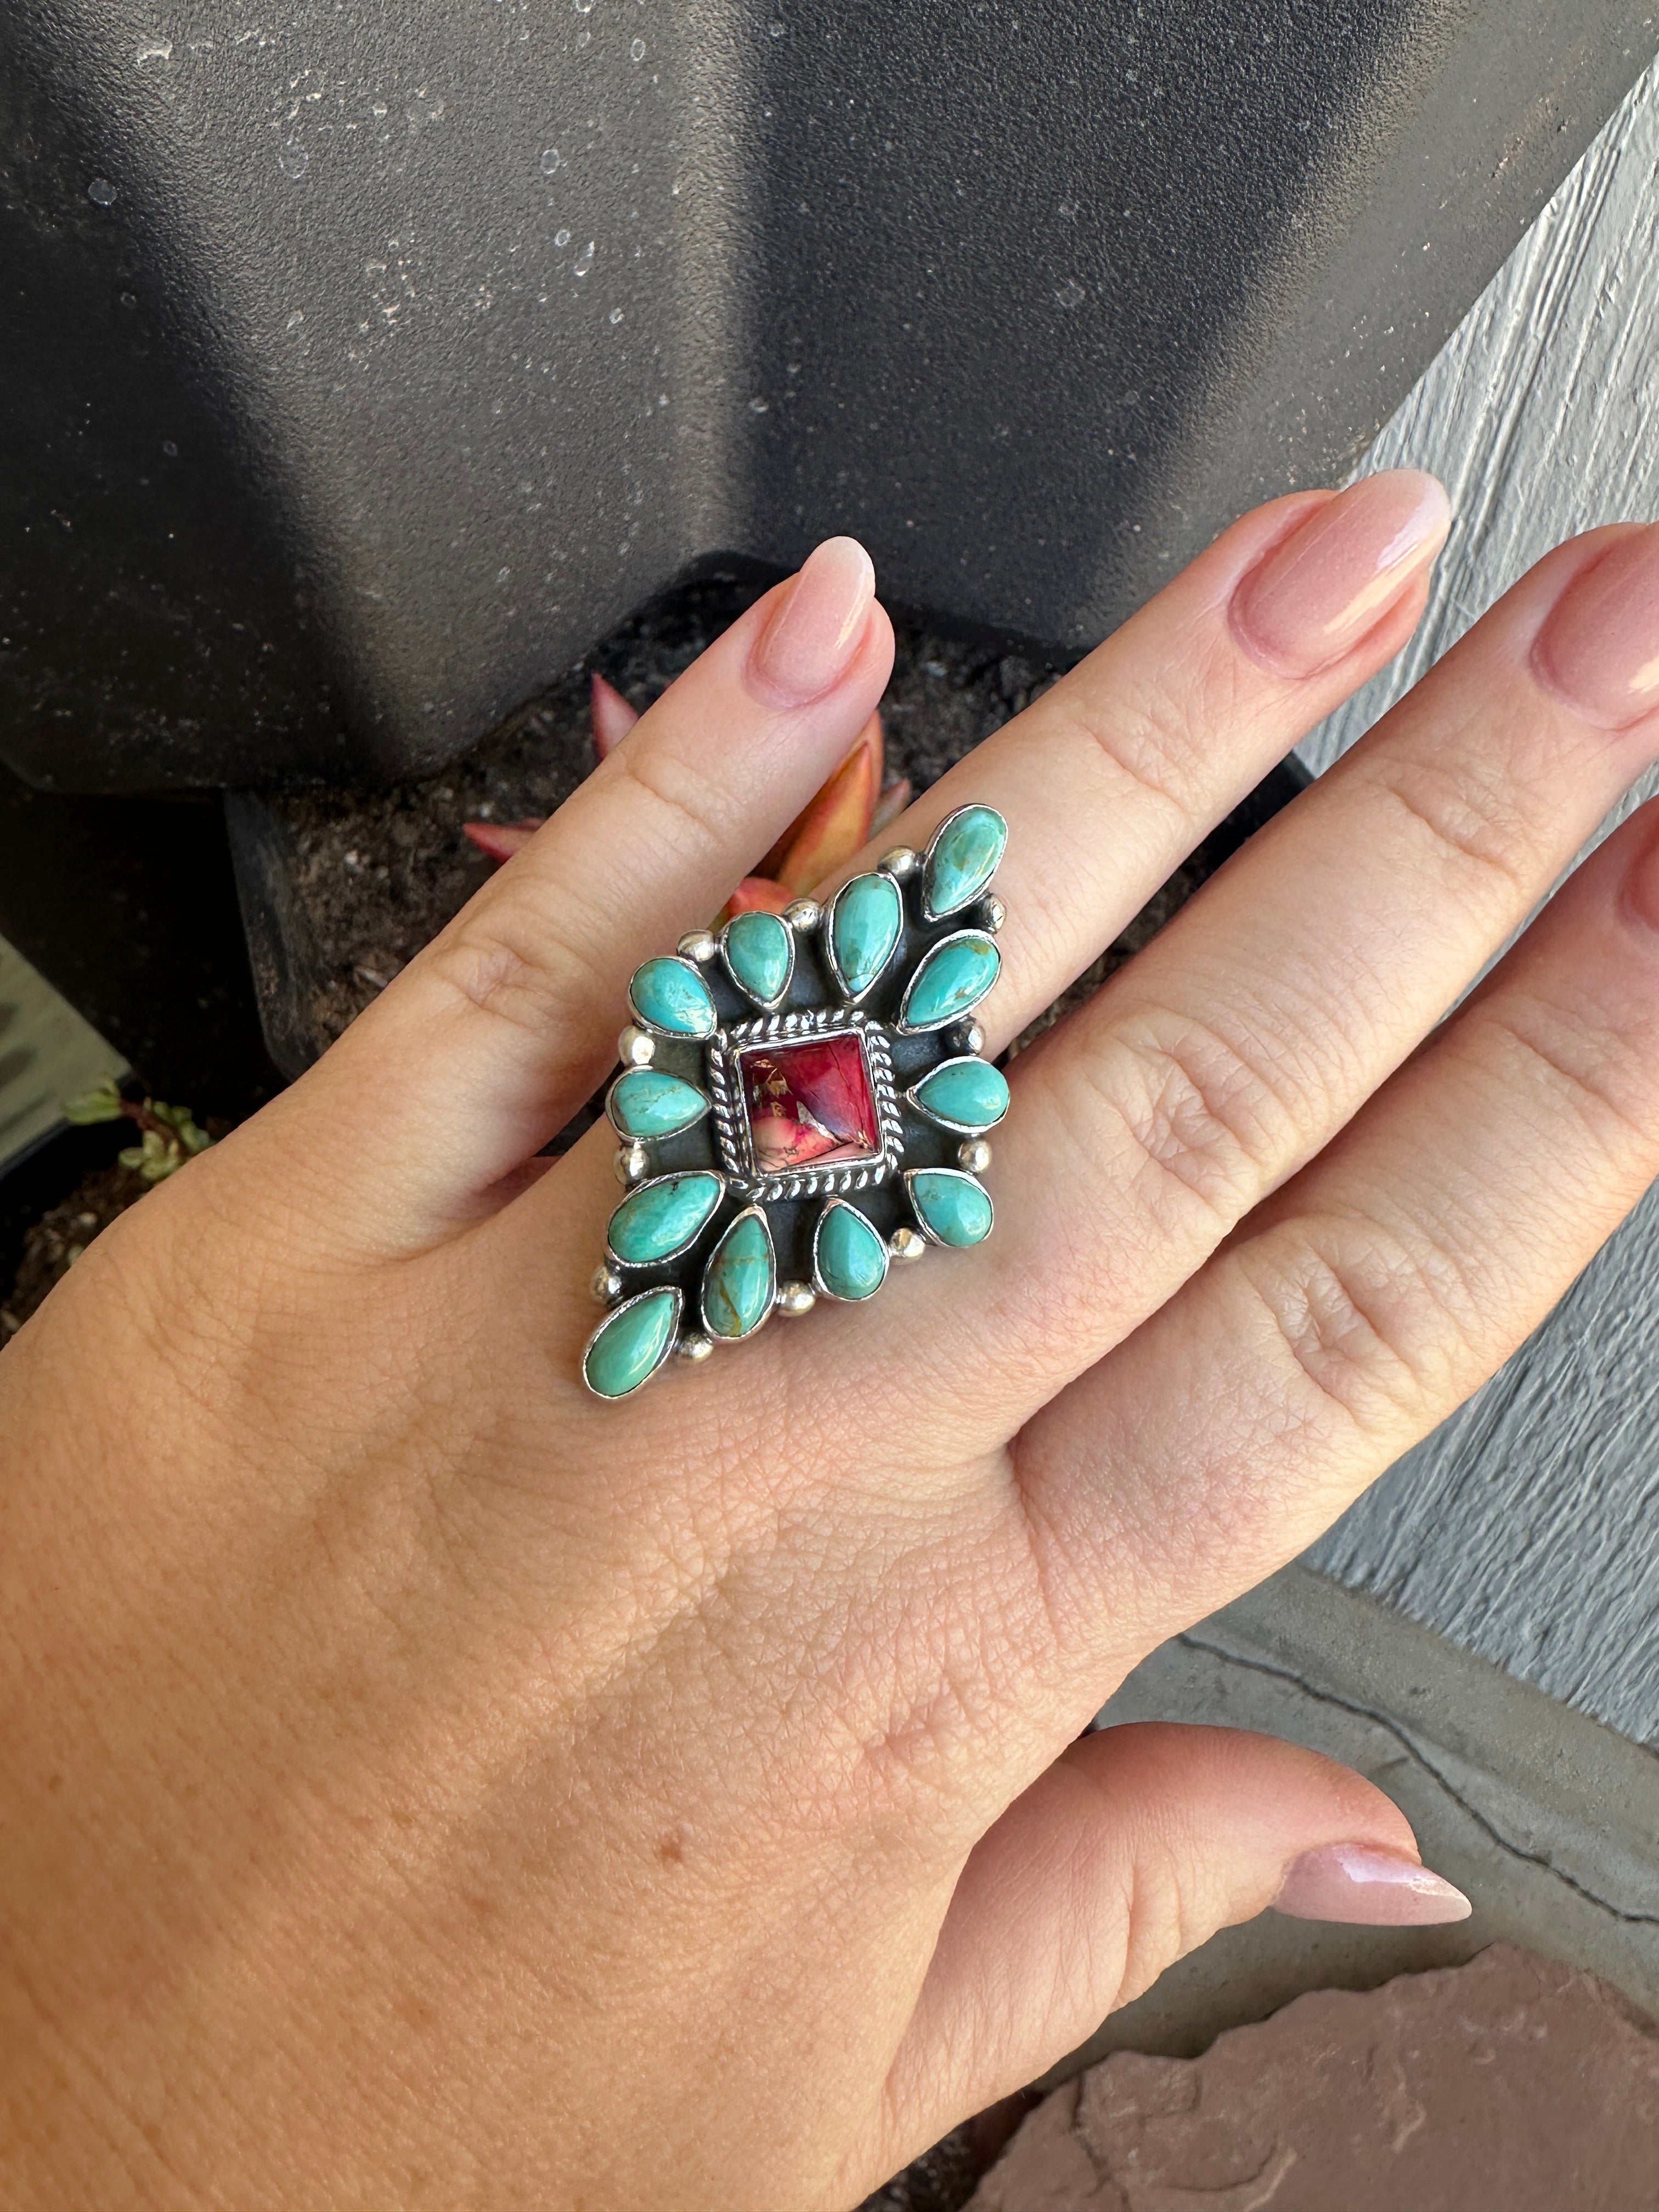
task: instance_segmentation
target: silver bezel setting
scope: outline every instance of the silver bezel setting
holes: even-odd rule
[[[860,1213],[883,1255],[882,1277],[872,1291],[857,1298],[847,1298],[833,1291],[825,1281],[819,1263],[819,1244],[824,1224],[837,1207],[857,1212],[860,1210],[852,1206],[843,1199],[832,1196],[822,1208],[813,1226],[811,1250],[812,1285],[817,1293],[838,1304],[861,1304],[878,1295],[885,1284],[893,1257],[886,1239],[868,1221],[867,1217]]]
[[[988,1239],[994,1227],[994,1204],[990,1194],[975,1176],[960,1168],[945,1166],[936,1166],[907,1170],[904,1175],[907,1197],[915,1217],[916,1228],[929,1245],[943,1249],[955,1251],[972,1250]],[[931,1229],[916,1204],[914,1193],[914,1179],[920,1175],[936,1175],[973,1184],[983,1195],[991,1209],[991,1218],[984,1237],[969,1245],[960,1245],[939,1236]]]
[[[924,1086],[945,1070],[959,1066],[988,1065],[979,1053],[972,1052],[953,1055],[935,1064],[918,1083],[909,1087],[903,1095],[911,1109],[933,1124],[964,1137],[980,1137],[1000,1124],[1010,1110],[1006,1104],[993,1121],[987,1122],[967,1122],[948,1117],[926,1104],[917,1094]]]
[[[837,890],[823,913],[823,941],[824,963],[847,1004],[855,1006],[876,988],[888,970],[905,937],[905,909],[902,889],[886,870],[861,871]],[[850,988],[835,951],[835,917],[841,901],[848,890],[871,875],[887,882],[897,897],[899,925],[884,959],[857,993]]]
[[[719,939],[719,952],[722,965],[733,987],[747,1000],[769,1012],[781,1006],[793,985],[797,963],[797,941],[795,930],[782,915],[773,915],[783,930],[788,946],[787,967],[780,989],[769,998],[763,998],[739,977],[730,955],[728,939],[733,923],[744,917],[735,915],[722,927]]]
[[[758,1202],[744,1207],[725,1224],[704,1268],[698,1295],[698,1308],[703,1332],[711,1346],[717,1349],[748,1343],[762,1330],[775,1310],[780,1281],[776,1248],[769,1216]],[[772,1256],[772,1288],[764,1313],[750,1328],[739,1336],[728,1336],[715,1330],[709,1321],[707,1289],[714,1262],[722,1247],[741,1222],[752,1218],[761,1220]]]
[[[996,986],[1001,974],[1001,955],[994,938],[984,928],[974,924],[950,932],[930,943],[906,983],[896,1024],[896,1029],[906,1036],[931,1034],[968,1021],[972,1013]],[[957,1009],[935,1021],[922,1024],[911,1024],[907,1016],[917,982],[937,955],[946,947],[971,938],[990,945],[996,964],[989,981],[968,1007]]]
[[[579,1364],[584,1387],[602,1402],[615,1404],[635,1395],[651,1381],[674,1354],[681,1340],[680,1327],[684,1304],[684,1291],[677,1285],[647,1285],[631,1296],[615,1303],[585,1340]],[[673,1315],[663,1348],[653,1364],[628,1391],[614,1395],[598,1390],[588,1378],[586,1363],[599,1337],[620,1314],[647,1298],[659,1295],[665,1290],[672,1292]]]
[[[718,1029],[718,1016],[714,1016],[709,1027],[695,1031],[671,1029],[652,1022],[642,1013],[633,998],[632,981],[630,978],[629,994],[629,1009],[634,1017],[634,1025],[643,1034],[656,1039],[678,1041],[696,1043],[705,1042]],[[696,979],[698,988],[708,996],[708,984],[696,963],[678,952],[673,955],[659,956],[663,961],[681,966]]]
[[[982,811],[995,813],[982,801],[970,801],[945,816],[932,832],[921,857],[921,909],[924,921],[930,922],[947,919],[953,914],[962,913],[987,896],[1002,857],[1001,853],[982,884],[954,900],[948,907],[934,908],[927,892],[927,872],[935,848],[948,830],[964,815]],[[992,926],[992,934],[1000,925],[1000,921]],[[1006,824],[1005,821],[1004,848],[1006,851]]]
[[[747,1199],[767,1201],[847,1193],[872,1187],[898,1170],[903,1153],[902,1127],[887,1039],[882,1027],[858,1009],[823,1008],[811,1011],[772,1014],[719,1031],[708,1046],[708,1072],[714,1128],[731,1191]],[[876,1112],[879,1151],[875,1158],[776,1176],[763,1176],[754,1158],[738,1063],[743,1051],[757,1046],[832,1039],[846,1034],[860,1040]]]
[[[668,1263],[690,1250],[705,1233],[719,1210],[728,1187],[728,1178],[717,1169],[701,1166],[685,1169],[670,1170],[635,1183],[612,1213],[606,1227],[606,1257],[611,1265],[619,1269],[640,1270]],[[659,1184],[696,1177],[710,1177],[719,1187],[713,1204],[696,1231],[671,1249],[654,1254],[648,1260],[631,1261],[617,1253],[611,1243],[611,1225],[621,1207]]]

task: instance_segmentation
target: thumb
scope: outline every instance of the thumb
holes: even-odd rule
[[[1462,1919],[1471,1909],[1462,1894],[1421,1867],[1411,1828],[1395,1804],[1362,1777],[1313,1753],[1254,1733],[1175,1724],[1116,1726],[1079,1741],[1004,1813],[974,1850],[957,1882],[918,2002],[890,2076],[888,2110],[909,2138],[908,2158],[965,2117],[1033,2081],[1176,1961],[1223,1927],[1252,1917],[1271,1904],[1300,1917],[1396,1924]]]

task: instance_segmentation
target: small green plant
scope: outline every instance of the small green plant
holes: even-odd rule
[[[206,1149],[214,1140],[196,1123],[189,1108],[171,1106],[149,1097],[138,1102],[125,1097],[113,1077],[106,1077],[96,1087],[64,1103],[64,1113],[70,1122],[82,1126],[130,1119],[141,1133],[141,1142],[120,1152],[120,1164],[139,1173],[147,1183],[156,1184],[172,1176],[191,1158]]]

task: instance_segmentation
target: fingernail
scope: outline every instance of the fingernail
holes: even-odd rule
[[[752,652],[751,670],[779,704],[804,705],[824,694],[836,681],[852,659],[874,595],[874,568],[868,555],[856,540],[843,536],[825,541],[814,550],[786,592]]]
[[[1626,728],[1659,706],[1659,526],[1649,526],[1622,539],[1570,585],[1538,634],[1532,655],[1538,673],[1583,719],[1610,729]]]
[[[1409,1856],[1370,1845],[1336,1844],[1306,1851],[1291,1863],[1272,1908],[1282,1914],[1301,1919],[1380,1925],[1433,1924],[1462,1920],[1473,1911],[1470,1900],[1455,1887]]]
[[[1368,476],[1322,507],[1239,586],[1231,611],[1236,631],[1252,655],[1279,674],[1311,676],[1340,659],[1368,634],[1437,553],[1449,529],[1450,510],[1446,494],[1436,478],[1417,471],[1396,471]]]

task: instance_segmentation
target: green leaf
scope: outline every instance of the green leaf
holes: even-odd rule
[[[63,1109],[66,1119],[73,1124],[85,1126],[112,1121],[122,1118],[125,1109],[114,1077],[106,1077],[97,1086],[64,1103]]]
[[[131,1170],[141,1170],[144,1165],[146,1155],[143,1148],[135,1146],[123,1149],[118,1156],[119,1164]]]

